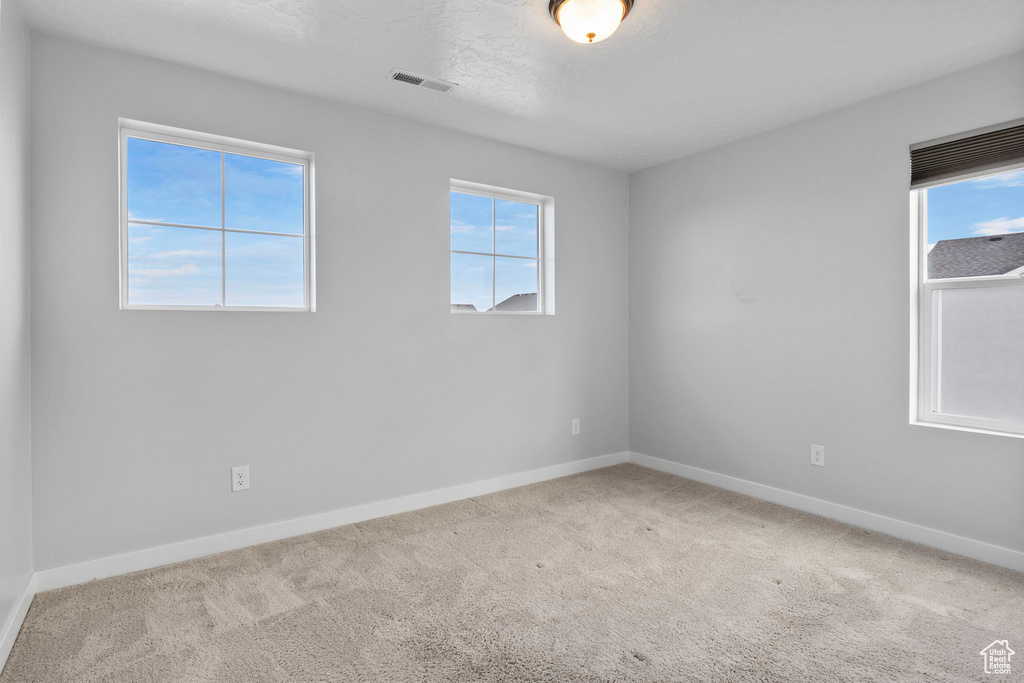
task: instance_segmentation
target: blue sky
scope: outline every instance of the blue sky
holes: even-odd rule
[[[939,240],[975,237],[1024,231],[1024,169],[981,178],[968,180],[928,189],[928,244],[934,244]]]
[[[455,192],[450,193],[450,230],[452,250],[478,252],[474,254],[451,253],[451,304],[472,304],[479,310],[487,310],[515,294],[536,293],[538,288],[538,207],[535,205]],[[517,256],[529,258],[509,258]]]
[[[302,165],[224,153],[224,221],[229,229],[286,233],[296,237],[228,232],[223,239],[225,268],[222,272],[222,242],[221,231],[132,223],[141,220],[221,228],[221,153],[131,137],[127,142],[127,159],[129,304],[221,306],[221,284],[224,277],[227,306],[304,306],[303,246],[304,204]]]

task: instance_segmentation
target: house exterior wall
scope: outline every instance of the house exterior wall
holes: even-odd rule
[[[941,413],[1024,422],[1024,354],[1020,351],[1024,336],[1024,287],[1003,287],[994,289],[943,289],[941,296],[941,358],[939,380],[941,387]]]

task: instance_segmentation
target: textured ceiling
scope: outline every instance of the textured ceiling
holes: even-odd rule
[[[579,45],[567,40],[547,14],[547,0],[22,0],[30,22],[38,30],[325,97],[358,106],[631,171],[670,160],[870,97],[1024,49],[1024,3],[1020,0],[639,0],[617,34],[596,45]],[[386,80],[395,67],[459,83],[460,89],[446,95]]]

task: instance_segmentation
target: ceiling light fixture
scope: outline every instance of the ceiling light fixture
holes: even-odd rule
[[[549,0],[549,12],[554,20],[559,24],[565,34],[572,40],[579,43],[592,43],[601,41],[612,35],[632,8],[635,0]]]

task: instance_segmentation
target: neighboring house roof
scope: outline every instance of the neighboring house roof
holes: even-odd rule
[[[492,310],[497,311],[537,311],[537,293],[525,293],[514,295],[497,304]]]
[[[477,311],[478,309],[472,304],[451,304],[451,310],[456,311]]]
[[[947,278],[1006,274],[1024,266],[1024,232],[1000,235],[938,241],[928,254],[929,278]]]

